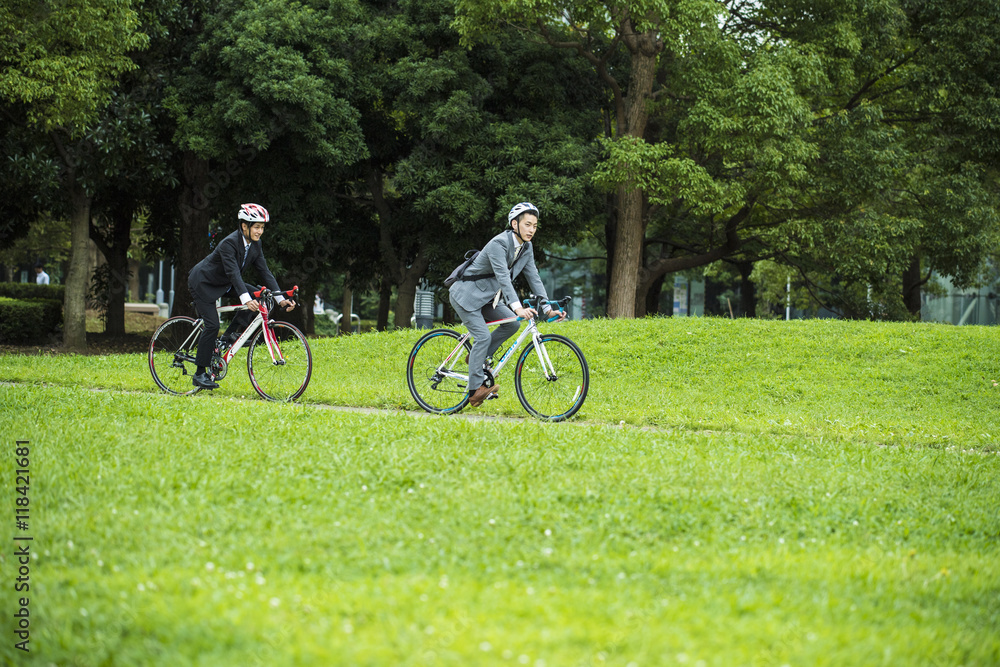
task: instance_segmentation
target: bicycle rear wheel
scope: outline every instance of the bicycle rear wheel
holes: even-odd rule
[[[461,410],[468,402],[468,371],[464,360],[471,349],[471,344],[467,339],[464,344],[464,350],[459,350],[444,368],[438,368],[456,347],[461,335],[453,330],[441,329],[429,332],[419,339],[411,351],[407,363],[406,373],[408,386],[411,394],[421,408],[431,413],[446,414]]]
[[[585,400],[589,387],[589,369],[582,352],[571,340],[562,336],[551,334],[540,335],[539,345],[529,345],[520,355],[515,370],[515,387],[518,398],[524,408],[535,417],[550,421],[559,421],[569,418],[579,410]]]
[[[148,362],[150,371],[155,382],[162,390],[175,395],[185,395],[197,393],[201,388],[193,386],[192,379],[196,371],[195,359],[201,326],[197,320],[183,316],[177,316],[167,320],[160,325],[152,336],[148,352]]]
[[[305,390],[311,378],[312,364],[311,350],[305,337],[296,327],[285,322],[271,322],[270,324],[279,344],[283,361],[273,362],[261,328],[250,342],[247,359],[248,373],[253,387],[262,398],[274,401],[292,401],[299,397]]]

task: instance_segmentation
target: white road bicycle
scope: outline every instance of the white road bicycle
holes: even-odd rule
[[[238,352],[247,344],[247,369],[252,386],[262,398],[274,401],[293,401],[304,392],[311,378],[312,366],[311,350],[305,337],[296,327],[288,323],[270,319],[269,314],[274,308],[276,294],[265,288],[260,288],[252,293],[261,303],[261,309],[235,342],[229,347],[222,338],[217,339],[210,372],[214,380],[219,381],[226,376],[230,364]],[[191,382],[196,370],[195,361],[199,339],[204,328],[204,320],[177,315],[165,321],[153,334],[148,353],[149,368],[156,384],[166,392],[177,395],[191,395],[201,390]],[[222,306],[217,309],[220,315],[248,309],[244,305]],[[294,300],[298,291],[296,287],[280,294]]]
[[[583,353],[575,343],[563,336],[539,332],[535,318],[528,318],[528,324],[503,354],[494,367],[486,369],[485,386],[492,386],[510,360],[516,358],[514,385],[518,399],[527,412],[540,419],[556,422],[572,417],[584,403],[589,387],[589,369]],[[431,413],[450,414],[460,411],[469,403],[467,359],[472,347],[470,332],[462,334],[448,329],[436,329],[420,338],[410,353],[406,370],[408,386],[412,396],[423,409]],[[546,303],[562,312],[573,297]],[[525,301],[525,307],[540,310],[538,299],[534,295]],[[522,319],[513,317],[486,323],[491,327]]]

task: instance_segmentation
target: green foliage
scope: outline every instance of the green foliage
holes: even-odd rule
[[[648,106],[649,128],[622,133],[639,116],[630,112],[625,120],[627,97],[616,98],[612,132],[592,177],[601,188],[636,187],[644,193],[645,267],[640,269],[640,282],[647,286],[668,271],[683,270],[717,260],[723,247],[729,260],[748,262],[775,257],[797,267],[826,305],[850,316],[861,316],[870,284],[886,318],[909,318],[901,296],[913,287],[901,277],[917,260],[922,280],[933,270],[967,284],[980,273],[984,257],[997,245],[1000,220],[996,183],[997,145],[1000,13],[995,3],[887,0],[836,2],[800,0],[746,4],[642,2],[611,7],[602,2],[459,1],[456,25],[466,40],[486,39],[507,22],[520,26],[527,35],[565,48],[574,42],[545,32],[568,22],[582,39],[578,45],[617,97],[619,86],[631,92],[639,54],[629,40],[638,38],[624,18],[641,16],[636,31],[658,24],[663,49]],[[624,61],[610,68],[609,46],[600,40],[612,38]]]
[[[0,100],[26,105],[29,120],[47,130],[59,127],[71,129],[77,135],[81,134],[107,101],[119,75],[136,67],[127,54],[148,45],[148,38],[138,30],[138,16],[131,3],[114,0],[75,0],[71,2],[36,2],[28,0],[11,0],[0,7],[0,32],[7,36],[0,47]]]
[[[65,285],[39,285],[35,283],[16,283],[0,282],[0,297],[4,297],[21,300],[38,300],[36,299],[62,301],[65,290]]]
[[[232,159],[240,146],[262,151],[276,141],[289,141],[301,158],[311,158],[324,165],[350,164],[366,156],[359,126],[359,115],[348,99],[354,84],[347,46],[356,41],[354,28],[359,18],[359,5],[351,0],[292,2],[285,0],[266,0],[250,3],[225,1],[205,17],[205,27],[189,67],[177,78],[166,103],[177,121],[176,143],[204,157]]]
[[[68,258],[70,247],[69,231],[67,221],[54,219],[48,216],[42,216],[29,225],[16,225],[12,231],[11,238],[5,238],[4,246],[0,253],[0,263],[10,266],[25,265],[32,265],[37,261],[42,260],[50,267]],[[9,154],[10,162],[16,161],[19,156]],[[8,225],[21,220],[8,220]]]
[[[46,299],[34,299],[18,300],[0,296],[0,343],[9,344],[20,344],[43,341],[51,334],[56,333],[62,322],[62,300]]]

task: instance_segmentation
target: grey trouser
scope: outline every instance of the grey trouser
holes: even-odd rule
[[[451,305],[473,337],[474,341],[469,357],[469,376],[468,391],[474,391],[483,384],[485,377],[483,366],[487,358],[493,355],[505,341],[519,330],[521,324],[516,321],[503,324],[496,327],[491,334],[486,322],[514,317],[514,313],[505,305],[500,304],[495,308],[489,302],[480,310],[470,311],[457,304],[454,299],[450,298]]]

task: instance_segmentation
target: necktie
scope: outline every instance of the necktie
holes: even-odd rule
[[[241,268],[244,266],[247,258],[250,245],[246,243],[243,261],[241,264]]]

